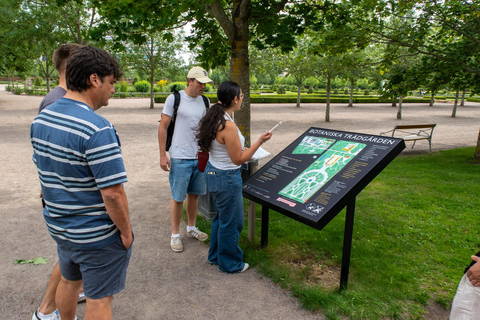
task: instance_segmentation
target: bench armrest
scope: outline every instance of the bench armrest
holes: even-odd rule
[[[394,132],[395,129],[393,129],[385,132],[381,132],[380,135],[382,136],[386,136],[388,133],[392,133],[392,137],[393,136],[393,132]]]

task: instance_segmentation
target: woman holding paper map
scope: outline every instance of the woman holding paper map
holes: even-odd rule
[[[205,169],[207,186],[213,198],[217,212],[212,221],[209,253],[207,259],[212,264],[218,265],[219,270],[228,273],[244,272],[248,269],[249,265],[243,262],[243,252],[238,245],[239,238],[244,222],[244,212],[242,192],[241,166],[244,162],[248,161],[262,144],[272,137],[271,131],[264,132],[257,141],[249,148],[244,148],[245,139],[232,119],[233,112],[240,109],[243,101],[243,95],[238,84],[227,80],[219,86],[217,91],[218,103],[209,108],[206,114],[200,121],[197,136],[200,149],[209,152],[209,160]]]

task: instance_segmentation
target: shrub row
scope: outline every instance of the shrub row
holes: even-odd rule
[[[251,103],[297,103],[297,98],[293,95],[255,95],[250,96]],[[356,103],[380,103],[391,102],[391,100],[387,100],[383,98],[379,97],[354,97],[353,102]],[[301,96],[301,103],[326,103],[326,98],[321,96],[315,97],[309,96]],[[330,100],[331,103],[348,103],[350,98],[341,97],[331,97]],[[426,101],[421,98],[406,98],[402,100],[405,103],[425,103]],[[164,103],[167,95],[159,95],[155,96],[155,103]],[[208,97],[212,104],[217,102],[217,98],[215,94],[204,94]]]
[[[467,101],[472,102],[480,102],[480,98],[478,98],[470,97],[466,99]]]

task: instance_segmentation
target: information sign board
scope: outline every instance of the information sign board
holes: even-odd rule
[[[396,138],[318,128],[312,127],[303,134],[259,170],[243,184],[243,196],[254,201],[320,230],[344,208],[349,202],[354,201],[356,195],[377,175],[405,148],[404,140]]]

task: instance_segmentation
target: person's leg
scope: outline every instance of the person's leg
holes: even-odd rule
[[[40,312],[43,314],[50,314],[54,312],[57,308],[55,301],[55,297],[58,285],[61,279],[61,273],[58,261],[52,271],[44,298],[38,310]]]
[[[170,159],[171,166],[169,176],[169,180],[171,189],[172,197],[170,204],[170,209],[172,229],[172,234],[180,234],[179,228],[183,209],[183,202],[187,195],[187,191],[190,178],[191,175],[189,171],[189,162],[185,160],[181,159],[175,159]]]
[[[66,320],[75,319],[75,315],[79,293],[82,286],[82,274],[80,270],[80,267],[75,256],[77,254],[76,250],[64,245],[57,244],[57,252],[59,260],[59,266],[61,273],[61,279],[56,289],[55,300],[61,319]]]
[[[171,198],[170,206],[171,220],[172,230],[172,234],[179,234],[180,232],[179,230],[183,208],[183,202],[178,202],[172,199]]]
[[[188,226],[192,227],[196,226],[196,219],[198,207],[198,195],[196,194],[187,194],[186,203],[186,207],[188,222]]]
[[[47,288],[44,298],[38,310],[40,312],[45,315],[53,313],[57,308],[55,301],[55,297],[58,285],[61,279],[61,273],[58,261],[52,271]],[[83,293],[83,286],[80,286],[79,290],[79,294]],[[80,302],[80,298],[79,299]]]
[[[85,320],[112,320],[111,303],[114,296],[109,296],[104,298],[98,299],[86,299],[86,303]]]
[[[134,243],[129,249],[125,248],[120,238],[118,238],[112,243],[103,248],[86,250],[80,252],[78,258],[80,261],[83,278],[83,282],[86,298],[86,310],[85,319],[112,319],[111,305],[113,296],[124,289],[126,281],[127,271]]]
[[[59,284],[56,291],[56,296],[55,300],[62,320],[74,320],[76,315],[77,302],[78,298],[78,293],[80,289],[82,284],[82,280],[75,281],[71,281],[66,279],[62,276]]]
[[[209,263],[213,264],[218,265],[218,235],[219,217],[219,213],[216,207],[216,196],[219,191],[220,180],[220,176],[216,174],[216,170],[208,161],[205,171],[206,173],[211,172],[205,176],[206,184],[207,184],[209,191],[212,196],[213,202],[215,206],[215,211],[216,213],[212,220],[211,225],[210,241],[210,245],[207,259]]]
[[[218,240],[218,260],[219,270],[224,272],[231,273],[238,272],[244,269],[243,253],[238,244],[240,233],[243,228],[244,214],[242,191],[242,182],[239,171],[235,173],[232,170],[223,172],[220,187],[221,192],[218,193],[216,200],[217,214],[219,215]]]
[[[197,160],[195,160],[190,162],[191,175],[188,187],[187,194],[187,200],[186,207],[188,222],[187,229],[187,233],[188,237],[196,239],[200,241],[205,241],[209,238],[207,234],[199,230],[196,226],[196,219],[198,207],[198,201],[199,195],[202,195],[206,193],[206,189],[205,174],[198,171],[198,164]]]
[[[210,244],[207,260],[212,264],[218,265],[218,233],[219,221],[218,216],[219,218],[218,209],[211,223]]]

